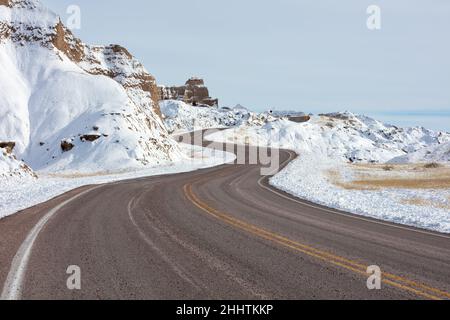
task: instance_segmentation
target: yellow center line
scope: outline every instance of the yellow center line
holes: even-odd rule
[[[269,241],[274,242],[283,246],[346,269],[362,275],[367,276],[367,266],[357,262],[345,258],[292,240],[275,233],[266,230],[238,219],[228,214],[213,208],[198,198],[192,190],[192,184],[186,184],[183,189],[186,197],[198,208],[212,216],[230,225]],[[389,273],[383,273],[383,277],[382,281],[386,284],[393,286],[400,289],[405,290],[429,299],[440,300],[444,297],[450,299],[450,293],[441,290],[430,286],[426,285]]]

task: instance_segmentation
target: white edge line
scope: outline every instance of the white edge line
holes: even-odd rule
[[[336,210],[336,211],[317,206],[307,203],[303,201],[299,198],[293,195],[291,197],[283,194],[275,190],[274,191],[275,187],[268,187],[262,184],[262,181],[268,177],[264,176],[258,180],[258,185],[263,188],[281,197],[286,199],[300,204],[306,206],[323,211],[325,213],[343,216],[350,218],[364,221],[386,226],[415,232],[428,235],[449,239],[450,237],[442,234],[435,233],[414,229],[411,227],[406,226],[402,226],[381,221],[377,220],[376,218],[368,219],[349,212],[350,213],[342,213]],[[292,159],[292,154],[290,150],[286,150],[290,155],[289,159],[282,164],[289,163]]]
[[[11,264],[11,267],[4,285],[0,298],[0,300],[20,300],[21,296],[23,283],[29,260],[32,251],[33,245],[39,234],[48,221],[52,218],[52,216],[65,206],[71,202],[93,190],[102,186],[96,186],[78,194],[56,206],[43,217],[38,222],[29,233],[17,252]]]

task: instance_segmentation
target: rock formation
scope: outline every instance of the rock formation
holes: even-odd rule
[[[214,99],[210,97],[208,88],[205,85],[203,79],[192,77],[187,81],[185,85],[181,86],[176,86],[170,87],[160,86],[159,89],[160,98],[163,100],[178,100],[196,106],[218,106],[219,102],[218,99]]]

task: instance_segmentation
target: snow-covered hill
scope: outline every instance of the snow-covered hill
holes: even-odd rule
[[[268,145],[295,150],[304,153],[311,153],[323,158],[340,160],[347,162],[384,163],[394,158],[418,151],[430,146],[437,145],[450,141],[450,133],[436,132],[422,128],[399,128],[395,126],[384,124],[376,120],[363,116],[353,114],[349,112],[342,112],[312,117],[311,121],[304,123],[295,123],[284,119],[268,122],[261,126],[250,124],[217,133],[209,138],[216,140],[227,140],[260,145]]]
[[[200,107],[190,105],[178,100],[165,100],[160,102],[160,106],[166,126],[171,133],[176,132],[191,131],[195,129],[222,128],[238,126],[244,124],[261,125],[270,120],[276,119],[267,114],[251,112],[246,108],[240,105],[233,108]]]
[[[450,163],[450,143],[442,143],[444,144],[433,145],[419,150],[410,154],[395,158],[388,162],[394,164],[411,163]]]
[[[0,4],[0,141],[14,141],[16,155],[36,170],[52,171],[63,170],[89,172],[135,168],[163,163],[181,159],[179,147],[166,130],[159,113],[156,81],[127,50],[119,46],[88,46],[75,37],[61,22],[57,15],[47,9],[37,0],[2,0]]]

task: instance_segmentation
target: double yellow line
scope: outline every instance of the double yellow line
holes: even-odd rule
[[[357,262],[312,247],[289,239],[278,234],[266,230],[238,219],[226,213],[220,211],[210,206],[206,203],[198,198],[192,189],[192,184],[186,184],[183,189],[186,197],[197,207],[208,214],[236,228],[247,232],[251,234],[283,246],[329,263],[368,277],[367,270],[367,266]],[[425,298],[435,300],[450,299],[450,293],[438,289],[427,285],[423,284],[392,274],[383,272],[382,282],[386,284],[412,293]]]

